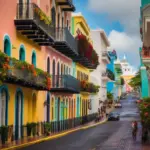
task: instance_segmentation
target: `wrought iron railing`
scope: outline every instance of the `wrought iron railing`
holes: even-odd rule
[[[116,79],[115,78],[114,74],[111,70],[107,69],[106,73],[107,71],[107,76],[112,80]]]
[[[28,3],[21,3],[17,4],[17,11],[16,20],[33,20],[35,24],[45,32],[45,34],[48,34],[48,36],[55,38],[55,29],[52,25],[51,20],[36,4],[32,3],[26,4]],[[26,25],[25,23],[24,25]]]
[[[0,65],[0,80],[1,80],[5,82],[18,84],[23,86],[35,89],[44,90],[50,90],[50,76],[45,72],[39,69],[34,67],[34,65],[31,65],[24,61],[20,61],[14,58],[9,57],[3,53],[1,51],[0,53],[0,60],[1,58]]]
[[[78,50],[77,41],[70,32],[67,27],[63,28],[57,28],[56,31],[56,41],[58,41],[62,42],[62,41],[67,43],[70,48],[76,53],[78,54]]]
[[[51,86],[52,90],[54,88],[60,89],[59,88],[63,89],[67,89],[80,92],[80,81],[73,77],[74,76],[68,75],[54,75],[56,76],[52,76],[52,88]]]

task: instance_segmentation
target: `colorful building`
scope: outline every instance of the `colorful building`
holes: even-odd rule
[[[74,13],[72,16],[72,34],[78,39],[79,47],[79,55],[82,55],[81,51],[80,50],[80,45],[82,41],[82,37],[86,39],[88,40],[85,42],[89,43],[90,46],[93,47],[92,45],[92,41],[90,35],[90,29],[85,19],[82,15],[81,13]],[[75,65],[76,71],[76,75],[77,79],[81,81],[81,85],[83,81],[84,82],[89,83],[89,85],[93,85],[92,84],[88,82],[90,82],[90,69],[96,69],[96,65],[95,67],[92,62],[88,62],[87,59],[90,52],[88,53],[83,54],[83,58],[80,63],[76,62]],[[79,103],[77,103],[77,108],[78,106],[80,107],[80,111],[79,111],[78,115],[82,116],[86,116],[88,115],[90,110],[90,106],[89,106],[91,102],[90,95],[92,92],[89,91],[82,88],[80,94],[76,95],[77,99],[78,102],[79,100]],[[83,46],[82,50],[88,52],[88,46],[87,49],[84,47]],[[80,39],[81,36],[81,41]]]
[[[150,29],[149,23],[150,11],[150,0],[141,0],[141,6],[140,11],[141,9],[140,27],[141,39],[143,43],[143,45],[139,52],[140,52],[141,62],[141,69],[140,67],[141,73],[141,81],[142,79],[141,91],[142,95],[141,96],[142,98],[147,97],[149,97],[150,95],[150,75],[148,69],[150,65],[149,66],[150,58],[150,44],[149,40],[150,34],[149,28]]]
[[[107,65],[107,69],[108,69],[114,74],[115,73],[114,62],[117,58],[117,55],[115,50],[111,51],[108,51],[108,52],[110,59],[111,59],[110,64]],[[107,92],[113,93],[114,88],[115,84],[114,86],[114,81],[111,81],[107,82]],[[115,78],[115,77],[114,76],[114,78]]]
[[[99,112],[97,111],[102,110],[103,103],[107,100],[107,91],[106,86],[107,82],[111,80],[111,78],[108,73],[107,70],[107,64],[111,63],[110,62],[110,57],[109,57],[107,49],[110,45],[110,44],[106,35],[105,31],[101,29],[96,29],[98,30],[91,30],[91,37],[93,41],[93,44],[94,48],[98,54],[99,56],[99,61],[100,63],[97,68],[90,73],[90,77],[91,81],[92,81],[100,87],[100,89],[97,94],[95,94],[91,95],[92,104],[92,108],[90,112],[92,113],[95,112]]]
[[[125,55],[124,54],[124,58],[121,60],[120,64],[121,62],[122,72],[122,79],[123,77],[125,84],[124,82],[123,91],[124,93],[129,92],[133,91],[132,90],[132,88],[129,84],[129,83],[132,77],[133,78],[135,75],[135,71],[132,65],[131,66],[127,59]]]
[[[92,47],[89,40],[85,39],[88,44],[88,53],[82,55],[79,47],[84,45],[79,37],[75,38],[70,32],[71,27],[72,25],[72,31],[77,31],[76,24],[73,24],[74,19],[71,19],[71,13],[76,9],[72,1],[64,0],[49,0],[51,1],[43,0],[34,0],[28,1],[19,0],[18,3],[13,0],[12,1],[6,0],[5,4],[0,0],[0,5],[4,7],[0,10],[0,16],[3,21],[0,25],[0,80],[2,83],[0,86],[0,126],[2,130],[4,126],[9,128],[8,141],[17,140],[29,136],[38,136],[52,132],[57,132],[72,128],[86,121],[83,117],[89,117],[88,112],[90,104],[89,93],[97,93],[97,87],[88,81],[90,80],[89,73],[89,69],[96,69],[98,62],[98,58],[97,54]],[[79,23],[79,28],[81,31],[85,31],[87,38],[90,31],[83,17]],[[93,113],[87,121],[91,121],[96,116]],[[48,124],[50,127],[50,131],[45,130]],[[7,8],[11,8],[6,14],[5,12]]]

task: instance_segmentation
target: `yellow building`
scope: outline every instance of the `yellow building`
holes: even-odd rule
[[[92,43],[90,36],[90,29],[85,19],[82,15],[81,13],[74,13],[72,16],[72,33],[75,37],[79,34],[83,34],[87,38],[90,43]],[[80,104],[77,103],[77,109],[80,108],[80,113],[78,113],[78,116],[86,116],[88,113],[88,103],[90,94],[91,93],[87,92],[81,90],[81,93],[77,95],[77,101],[79,100],[80,102]],[[76,75],[77,79],[81,81],[85,81],[89,82],[90,73],[89,68],[85,66],[78,63],[76,63]]]

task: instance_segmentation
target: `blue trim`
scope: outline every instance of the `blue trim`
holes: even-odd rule
[[[23,111],[24,105],[23,107],[24,103],[24,97],[23,92],[21,88],[17,88],[15,96],[15,140],[18,140],[19,136],[18,138],[19,134],[18,136],[18,126],[16,124],[20,125],[18,123],[17,110],[18,112],[18,103],[17,94],[20,93],[21,93],[21,126],[23,125],[23,113],[24,109]],[[22,135],[23,137],[23,131],[21,127],[21,137]]]
[[[32,62],[31,62],[36,68],[36,58],[37,60],[36,55],[36,51],[34,50],[33,49],[31,58]]]
[[[26,58],[26,49],[25,49],[25,46],[23,44],[21,44],[20,48],[19,48],[19,60],[21,60],[21,61],[25,61],[25,58]],[[23,50],[23,51],[20,51]],[[21,52],[23,52],[21,53]],[[20,57],[20,56],[22,56]],[[21,55],[22,54],[22,55]]]
[[[7,91],[6,92],[6,102],[5,115],[5,125],[8,125],[8,102],[9,98],[9,94],[8,90],[9,92],[8,87],[7,85],[3,85],[1,86],[0,87],[0,94],[2,91],[3,90]]]
[[[4,43],[4,53],[7,54],[8,56],[11,56],[11,40],[10,40],[10,37],[7,35],[4,36],[4,40],[3,43]],[[8,45],[5,47],[5,41],[8,41]],[[5,49],[6,48],[6,49]]]

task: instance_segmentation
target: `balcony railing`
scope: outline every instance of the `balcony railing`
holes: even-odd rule
[[[73,3],[73,0],[56,0],[57,4],[60,5],[63,11],[75,11],[75,7]]]
[[[111,61],[111,60],[107,52],[102,52],[102,59],[105,59],[106,60],[107,58],[108,62]]]
[[[20,61],[14,58],[9,57],[6,55],[0,52],[0,80],[2,80],[2,82],[6,82],[7,83],[20,85],[25,87],[34,89],[39,90],[50,90],[50,76],[45,72],[37,68],[34,68],[34,66],[27,63],[23,61]]]
[[[81,92],[94,93],[98,93],[99,91],[100,86],[99,88],[99,86],[95,85],[92,83],[85,81],[81,81]]]
[[[80,93],[80,81],[77,80],[77,79],[70,75],[54,75],[56,76],[52,76],[52,86],[50,91],[53,92],[58,92],[73,93]]]
[[[54,48],[55,48],[60,52],[73,59],[78,56],[77,40],[74,38],[70,32],[67,27],[65,28],[57,28],[56,31],[56,36]]]
[[[115,78],[114,74],[111,70],[107,69],[107,74],[108,78],[112,79],[110,80],[115,80]]]
[[[52,45],[54,41],[55,37],[55,31],[53,26],[52,28],[52,24],[51,21],[46,15],[36,4],[32,3],[26,4],[28,3],[23,3],[21,4],[17,4],[17,13],[15,21],[16,29],[19,31],[28,38],[32,40],[41,46],[46,45]]]

